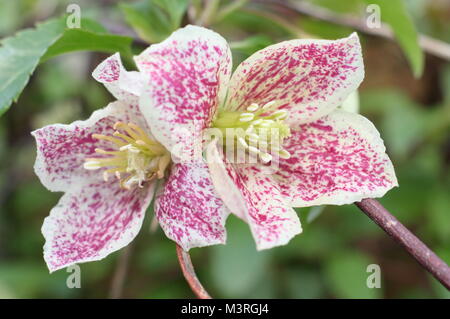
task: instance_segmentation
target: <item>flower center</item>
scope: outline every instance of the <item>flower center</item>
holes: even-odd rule
[[[160,144],[148,136],[142,128],[132,123],[127,124],[120,122],[116,122],[113,127],[116,131],[111,135],[92,134],[93,138],[111,143],[112,147],[107,150],[98,148],[94,151],[101,156],[85,159],[84,168],[90,170],[104,169],[103,174],[104,181],[108,181],[109,175],[114,175],[118,180],[121,187],[129,189],[136,184],[140,187],[143,187],[143,183],[156,178],[160,179],[164,177],[164,172],[169,165],[171,160],[170,153]]]
[[[290,156],[289,152],[282,148],[283,140],[290,136],[290,127],[284,122],[288,115],[288,111],[279,109],[280,103],[276,101],[271,101],[262,106],[254,103],[247,107],[245,111],[226,111],[220,112],[213,122],[212,127],[220,130],[222,134],[222,143],[225,148],[233,148],[233,150],[244,150],[251,155],[255,155],[264,163],[270,162],[274,156],[288,159]]]

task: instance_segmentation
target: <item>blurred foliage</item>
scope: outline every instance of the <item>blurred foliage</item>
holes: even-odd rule
[[[9,107],[13,100],[15,101],[28,82],[29,76],[33,73],[39,62],[43,62],[58,55],[69,52],[86,50],[112,53],[119,52],[126,58],[131,55],[130,45],[132,40],[131,38],[122,36],[105,34],[105,30],[94,22],[85,19],[81,21],[82,28],[76,29],[68,29],[66,26],[66,18],[53,19],[39,25],[34,29],[25,30],[12,37],[2,40],[2,46],[0,50],[0,90],[2,93],[0,96],[0,115],[4,113]]]
[[[405,9],[405,2],[402,0],[365,0],[368,5],[372,4],[379,5],[382,21],[386,22],[392,29],[400,45],[404,51],[411,65],[413,72],[416,77],[420,77],[422,75],[424,64],[424,55],[418,44],[418,37],[416,29],[412,20],[409,14]]]
[[[181,25],[181,20],[185,13],[188,5],[188,0],[146,0],[133,3],[121,3],[120,7],[124,14],[127,22],[134,28],[141,38],[150,43],[160,42],[170,35],[175,30]]]
[[[361,35],[365,55],[366,77],[360,91],[360,112],[373,121],[379,129],[396,168],[400,186],[390,192],[380,201],[445,260],[450,263],[450,63],[431,57],[427,57],[422,78],[414,79],[401,49],[405,50],[417,76],[421,67],[412,29],[416,28],[422,33],[450,42],[450,3],[445,1],[405,0],[406,13],[385,16],[385,21],[398,30],[409,30],[409,35],[397,30],[398,45],[388,41]],[[305,230],[286,246],[257,253],[248,226],[233,216],[228,220],[228,245],[191,250],[198,275],[212,295],[217,297],[350,298],[449,298],[450,294],[432,278],[405,252],[353,205],[298,209]],[[35,146],[29,131],[51,123],[66,123],[89,116],[92,111],[107,104],[112,98],[103,87],[90,77],[91,70],[108,55],[92,52],[79,52],[48,59],[40,64],[16,105],[0,117],[0,297],[38,298],[107,297],[120,251],[101,261],[81,265],[82,289],[66,288],[67,273],[64,269],[49,275],[42,257],[43,238],[39,230],[43,220],[60,196],[44,189],[33,172]],[[305,36],[332,38],[349,35],[353,30],[291,13],[271,10],[254,1],[218,1],[205,16],[200,1],[193,1],[194,7],[185,12],[187,2],[179,0],[165,1],[77,1],[82,10],[82,17],[95,21],[112,32],[153,42],[158,42],[179,26],[194,20],[206,22],[230,41],[235,65],[257,50],[276,42]],[[143,228],[133,244],[129,272],[124,290],[124,297],[143,298],[183,298],[193,297],[178,268],[174,245],[160,230],[152,234],[149,230],[153,216],[150,210]],[[39,21],[62,16],[71,0],[0,0],[0,37],[11,37],[19,30],[32,27]],[[341,1],[308,0],[314,4],[343,14],[364,15],[364,0]],[[382,289],[370,289],[365,286],[367,264],[380,264],[382,273]],[[27,75],[47,50],[35,51],[28,71],[21,68],[9,68]],[[73,51],[68,47],[80,33],[66,40],[62,39],[56,53]],[[134,53],[146,47],[138,41],[131,47]],[[9,78],[8,73],[1,72],[0,79]],[[90,41],[99,46],[98,38]],[[409,15],[416,26],[410,26]],[[6,99],[2,90],[0,99]]]

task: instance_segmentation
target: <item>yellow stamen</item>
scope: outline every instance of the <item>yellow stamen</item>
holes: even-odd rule
[[[270,162],[274,157],[289,158],[290,154],[281,147],[285,138],[290,136],[290,127],[284,122],[288,116],[288,112],[283,109],[278,109],[281,105],[280,101],[271,101],[261,106],[255,103],[251,103],[244,111],[221,111],[213,121],[212,127],[220,129],[225,134],[222,140],[222,144],[224,148],[242,149],[249,154],[255,155],[264,163]],[[231,134],[228,134],[228,129],[231,129]]]
[[[111,136],[108,136],[100,134],[94,134],[93,133],[92,138],[102,140],[108,141],[113,143],[119,146],[127,145],[126,144],[125,142]]]
[[[169,166],[171,162],[171,158],[168,152],[163,146],[153,139],[140,127],[132,123],[117,122],[112,126],[116,131],[111,135],[93,134],[92,137],[101,141],[112,143],[111,150],[96,147],[95,152],[104,157],[91,157],[85,159],[84,168],[90,170],[105,169],[102,173],[105,183],[109,180],[110,173],[118,179],[121,188],[130,189],[135,185],[139,187],[143,187],[143,183],[148,182],[155,178],[163,178],[165,171]]]

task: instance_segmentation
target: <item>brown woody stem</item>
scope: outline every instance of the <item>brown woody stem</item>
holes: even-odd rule
[[[132,244],[127,245],[124,249],[119,257],[118,263],[114,273],[111,285],[110,296],[111,299],[118,299],[122,297],[123,290],[125,283],[128,270],[129,262],[131,256],[132,250]]]
[[[362,211],[396,241],[406,249],[409,254],[413,257],[429,272],[450,291],[450,268],[432,251],[419,239],[413,234],[389,212],[375,199],[365,199],[354,204],[362,210]],[[211,299],[210,295],[203,287],[195,273],[190,256],[178,244],[176,247],[179,263],[184,276],[192,290],[199,299]]]
[[[196,274],[189,254],[185,251],[177,244],[176,247],[177,255],[180,266],[184,276],[190,287],[196,296],[200,299],[211,299],[211,297],[201,284]]]
[[[444,262],[419,239],[413,234],[389,212],[375,199],[365,199],[360,202],[355,203],[362,211],[396,241],[406,249],[409,254],[413,257],[429,272],[449,290],[450,290],[450,269],[446,263]]]
[[[379,28],[372,28],[368,27],[365,20],[355,16],[346,14],[341,14],[313,4],[305,1],[269,0],[254,0],[267,5],[272,5],[320,20],[343,26],[349,27],[359,32],[392,40],[395,36],[390,27],[383,23]],[[422,34],[419,34],[419,44],[424,51],[430,54],[446,60],[450,60],[450,45],[443,41],[438,40]]]

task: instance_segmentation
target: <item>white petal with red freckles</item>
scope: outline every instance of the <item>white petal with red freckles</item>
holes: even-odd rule
[[[142,81],[141,74],[136,71],[128,71],[124,68],[120,58],[120,54],[116,53],[105,60],[97,66],[92,75],[97,81],[104,84],[107,89],[111,92],[111,94],[119,100],[123,100],[127,102],[134,103],[136,102],[142,88]]]
[[[296,213],[285,201],[276,182],[272,179],[271,175],[261,170],[261,167],[249,167],[241,166],[236,168],[237,173],[235,181],[242,193],[247,203],[247,223],[249,224],[256,242],[257,250],[268,249],[277,246],[284,245],[288,243],[292,237],[302,232],[300,221]]]
[[[155,212],[160,225],[168,237],[176,242],[186,251],[194,247],[200,247],[218,244],[224,244],[226,240],[225,222],[229,212],[217,194],[210,178],[207,165],[201,162],[186,164],[175,164],[167,181],[157,196],[155,203]]]
[[[144,78],[144,85],[140,100],[141,111],[151,125],[153,133],[159,141],[177,157],[192,156],[193,148],[201,143],[201,131],[208,126],[220,102],[224,99],[231,72],[231,54],[227,42],[218,34],[205,28],[194,26],[188,26],[174,32],[170,37],[161,43],[151,46],[134,59]]]
[[[207,152],[210,173],[217,191],[231,212],[246,221],[249,225],[256,243],[258,250],[267,249],[278,246],[287,244],[291,238],[302,232],[301,224],[296,213],[285,201],[276,182],[272,179],[271,175],[260,167],[240,165],[232,165],[221,161],[219,152],[212,147],[208,147]]]
[[[234,170],[232,166],[224,163],[223,156],[223,152],[219,148],[216,141],[211,141],[206,148],[206,158],[210,174],[215,188],[217,192],[231,212],[240,218],[244,220],[246,219],[246,209],[247,211],[245,200],[239,188],[235,184],[234,180],[229,177],[234,175]]]
[[[68,125],[58,124],[47,126],[32,132],[37,144],[37,154],[36,161],[34,166],[35,172],[40,179],[43,185],[52,191],[65,191],[78,185],[92,181],[99,181],[103,179],[102,174],[95,170],[86,170],[83,166],[87,157],[91,157],[96,154],[94,149],[99,148],[107,149],[111,147],[109,143],[104,141],[100,141],[92,138],[92,134],[112,134],[114,131],[113,126],[117,121],[132,122],[144,128],[149,132],[149,130],[144,119],[140,113],[137,105],[127,104],[121,101],[117,101],[100,110],[95,111],[88,120],[74,122]]]
[[[227,101],[227,106],[234,109],[247,107],[252,103],[264,104],[274,100],[279,101],[281,107],[289,111],[288,123],[294,125],[310,122],[329,113],[334,109],[352,92],[359,86],[364,76],[364,71],[361,48],[358,37],[355,33],[347,38],[336,40],[295,40],[282,42],[268,47],[257,52],[239,65],[232,77]]]
[[[78,263],[99,260],[111,253],[129,244],[135,237],[141,228],[145,213],[154,193],[154,183],[148,183],[142,188],[137,187],[131,190],[126,190],[119,187],[119,183],[115,180],[108,183],[102,182],[90,183],[74,189],[70,189],[60,200],[58,204],[51,210],[50,214],[44,221],[42,232],[46,240],[44,248],[44,258],[51,272]]]
[[[343,111],[334,111],[327,116],[313,123],[301,125],[298,131],[294,131],[284,146],[291,154],[291,158],[287,160],[281,160],[277,175],[283,194],[290,199],[292,206],[299,207],[329,204],[338,205],[353,203],[364,198],[372,198],[381,197],[389,190],[398,185],[393,166],[385,151],[385,147],[379,133],[371,122],[360,115]]]

